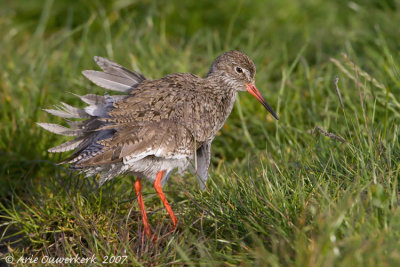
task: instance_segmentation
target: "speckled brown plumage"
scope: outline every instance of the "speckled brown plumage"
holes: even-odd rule
[[[90,106],[83,109],[72,107],[64,103],[55,109],[46,109],[48,113],[68,119],[72,118],[85,119],[78,121],[66,120],[70,128],[48,123],[39,123],[43,128],[58,134],[75,136],[75,139],[48,150],[52,152],[75,151],[65,162],[71,163],[71,167],[89,175],[102,174],[100,184],[122,173],[130,173],[140,178],[145,178],[154,181],[154,185],[176,225],[176,220],[163,194],[160,185],[166,182],[174,168],[182,172],[196,159],[195,171],[203,188],[207,179],[210,160],[211,143],[216,134],[223,125],[231,112],[238,91],[248,91],[253,95],[277,118],[277,116],[258,91],[254,84],[256,69],[251,59],[240,51],[230,51],[223,54],[214,61],[207,76],[203,78],[190,73],[174,73],[157,80],[147,80],[142,74],[130,71],[114,62],[95,56],[95,61],[103,71],[84,71],[83,74],[94,83],[108,89],[125,93],[125,95],[100,96],[91,94],[79,97]],[[140,192],[140,180],[135,185],[136,192]],[[145,207],[139,198],[142,213]],[[146,229],[149,236],[150,230]]]
[[[180,155],[191,156],[195,150],[208,140],[212,139],[225,121],[229,114],[236,96],[236,91],[219,88],[220,81],[216,79],[203,79],[192,74],[183,74],[179,73],[169,75],[159,80],[145,80],[126,98],[114,104],[114,109],[109,112],[110,118],[105,119],[108,128],[118,129],[112,137],[101,142],[110,160],[120,159],[132,153],[140,153],[149,147],[163,147],[162,157],[174,157]],[[94,164],[103,164],[108,161],[104,155],[100,155],[78,164],[83,167]]]
[[[109,96],[87,95],[80,98],[90,106],[82,109],[72,107],[64,103],[58,110],[45,110],[50,113],[66,118],[86,118],[82,121],[67,121],[71,128],[45,123],[39,125],[58,134],[77,136],[75,139],[48,151],[54,152],[75,151],[65,162],[72,163],[71,167],[93,175],[97,173],[103,173],[102,183],[121,173],[130,172],[154,180],[153,173],[137,173],[129,167],[122,167],[128,162],[140,161],[146,158],[181,159],[180,170],[184,170],[197,153],[207,159],[199,158],[200,166],[196,166],[204,182],[206,181],[210,154],[210,145],[217,132],[223,125],[231,111],[238,91],[249,90],[248,84],[253,84],[256,71],[254,64],[248,56],[238,51],[230,51],[220,56],[214,61],[206,78],[187,73],[174,73],[158,80],[146,80],[143,75],[129,70],[104,58],[94,57],[96,61],[103,71],[83,71],[84,75],[98,85],[116,91],[122,91],[129,94]],[[166,171],[173,171],[174,165]]]

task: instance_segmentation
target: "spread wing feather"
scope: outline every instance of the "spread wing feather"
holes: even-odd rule
[[[90,80],[97,85],[104,88],[112,90],[117,91],[128,93],[137,87],[138,84],[145,80],[145,77],[141,74],[137,72],[131,71],[116,63],[104,58],[95,56],[94,58],[95,62],[99,65],[103,72],[90,70],[86,70],[82,72],[84,76]]]
[[[95,55],[94,59],[95,61],[102,70],[106,73],[118,76],[124,77],[131,80],[137,84],[138,84],[146,79],[141,73],[133,71],[131,71],[120,65],[105,58],[100,57]]]
[[[38,123],[38,125],[47,130],[54,133],[69,136],[76,136],[74,139],[48,150],[50,152],[62,152],[74,150],[74,153],[63,162],[74,163],[94,155],[99,152],[103,147],[96,142],[108,138],[110,138],[115,131],[111,128],[109,129],[101,130],[101,127],[107,123],[101,120],[109,116],[108,112],[113,109],[113,103],[121,100],[127,97],[126,95],[115,95],[111,96],[107,95],[102,96],[93,94],[88,94],[83,96],[75,95],[88,105],[85,109],[73,107],[65,103],[58,105],[53,109],[45,109],[45,111],[53,115],[64,118],[70,128],[56,124],[48,123]],[[95,57],[96,63],[101,67],[104,72],[86,71],[87,77],[100,85],[107,85],[109,89],[118,91],[131,92],[141,82],[146,79],[143,75],[137,72],[130,71],[118,64],[104,58],[99,57]],[[69,119],[84,119],[82,120],[67,120]]]

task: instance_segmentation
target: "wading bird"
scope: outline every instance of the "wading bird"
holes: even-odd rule
[[[218,57],[213,63],[205,79],[191,73],[180,73],[170,74],[158,80],[148,80],[140,73],[131,71],[105,58],[95,57],[95,61],[103,71],[85,70],[82,74],[97,85],[104,88],[125,93],[124,95],[99,95],[89,94],[78,97],[89,106],[83,109],[73,107],[63,102],[55,109],[44,109],[49,113],[66,119],[69,128],[60,125],[47,123],[37,123],[43,128],[54,133],[76,138],[47,151],[52,152],[62,152],[74,150],[73,154],[62,163],[69,163],[71,168],[92,176],[101,174],[100,185],[120,174],[128,173],[136,177],[134,185],[146,235],[154,240],[156,236],[152,234],[147,218],[141,190],[141,179],[145,178],[152,182],[168,213],[170,214],[174,230],[178,221],[161,189],[174,169],[182,172],[187,169],[192,162],[197,162],[194,170],[203,189],[208,177],[212,141],[225,122],[232,110],[238,91],[249,91],[277,120],[278,117],[255,86],[256,69],[252,60],[244,53],[237,51],[229,51]],[[69,120],[71,117],[79,120]]]

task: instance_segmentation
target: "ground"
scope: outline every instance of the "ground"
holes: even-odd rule
[[[0,255],[3,262],[13,257],[15,265],[24,265],[20,257],[93,258],[99,267],[104,260],[136,265],[319,266],[395,266],[400,265],[400,219],[399,196],[400,147],[399,143],[400,93],[399,48],[400,2],[395,0],[375,1],[274,0],[270,1],[102,1],[98,0],[82,1],[48,0],[44,1],[9,1],[0,9],[0,33],[2,37],[0,53]],[[61,102],[82,105],[73,94],[106,93],[82,77],[81,70],[97,68],[92,60],[95,55],[106,57],[145,74],[148,78],[159,78],[171,72],[188,72],[205,75],[215,57],[231,48],[247,52],[257,66],[256,85],[281,119],[276,122],[249,93],[240,93],[231,116],[213,143],[210,178],[203,193],[192,174],[174,175],[164,189],[179,220],[177,232],[169,234],[170,220],[151,184],[145,184],[144,199],[152,227],[163,236],[154,244],[142,238],[142,226],[133,186],[133,177],[121,176],[98,189],[95,178],[88,179],[56,163],[68,155],[50,154],[47,149],[61,143],[65,138],[45,132],[35,122],[63,122],[41,110]]]

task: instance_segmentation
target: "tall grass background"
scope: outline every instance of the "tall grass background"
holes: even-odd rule
[[[400,92],[399,52],[400,48],[400,2],[395,0],[375,1],[274,0],[270,1],[102,1],[98,0],[80,1],[17,1],[3,1],[0,11],[0,176],[0,252],[3,258],[10,255],[16,260],[22,256],[81,257],[96,257],[99,267],[106,256],[128,256],[126,264],[147,265],[309,266],[398,266],[400,262],[400,224],[399,195],[400,148],[399,144]],[[179,220],[178,231],[166,235],[154,244],[142,239],[142,226],[133,188],[133,177],[121,176],[97,189],[96,178],[87,179],[56,163],[66,156],[46,152],[66,139],[41,130],[35,123],[39,121],[63,123],[41,110],[63,101],[72,105],[83,106],[73,94],[106,93],[82,77],[81,70],[97,68],[92,60],[95,55],[106,57],[155,79],[173,72],[190,72],[205,76],[215,56],[232,49],[243,50],[253,59],[257,67],[256,85],[281,118],[277,122],[247,93],[240,94],[230,117],[213,143],[211,168],[207,188],[203,193],[192,174],[174,175],[164,189]],[[161,236],[170,230],[169,218],[150,184],[145,184],[144,196],[151,225]]]

